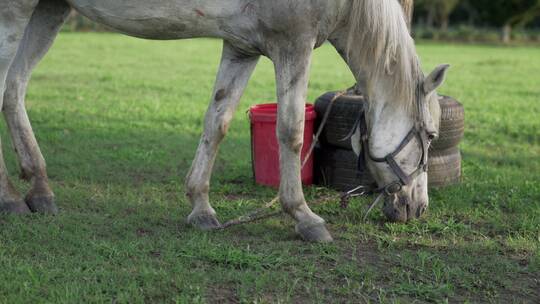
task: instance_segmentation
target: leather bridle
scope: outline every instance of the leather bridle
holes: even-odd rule
[[[383,186],[371,185],[361,185],[347,192],[342,195],[342,206],[346,208],[349,198],[373,193],[380,194],[368,210],[368,213],[380,200],[384,196],[389,196],[394,195],[401,191],[403,187],[411,185],[418,176],[428,171],[428,150],[430,145],[431,139],[425,127],[424,118],[424,112],[421,107],[419,95],[417,92],[417,108],[419,112],[419,118],[405,137],[395,150],[384,157],[380,158],[373,156],[369,148],[369,131],[367,125],[365,106],[363,107],[357,120],[351,132],[345,139],[351,139],[353,135],[359,128],[361,139],[361,153],[358,158],[358,168],[359,174],[365,174],[367,170],[367,159],[377,163],[386,163],[389,167],[397,179]],[[396,160],[396,158],[415,138],[419,141],[422,151],[422,156],[417,167],[411,174],[407,174]]]
[[[419,128],[416,126],[412,127],[406,136],[395,150],[395,151],[382,158],[378,158],[373,156],[369,148],[369,137],[366,124],[365,117],[360,122],[360,126],[362,150],[361,154],[359,157],[359,171],[365,171],[367,158],[376,163],[386,163],[397,178],[396,180],[384,186],[374,190],[374,192],[379,193],[384,191],[387,194],[394,194],[400,191],[402,187],[410,185],[420,174],[427,172],[428,166],[428,157],[429,141],[427,133],[424,129]],[[408,174],[404,171],[396,160],[396,158],[409,144],[415,138],[419,140],[422,150],[422,156],[416,169],[410,174]]]

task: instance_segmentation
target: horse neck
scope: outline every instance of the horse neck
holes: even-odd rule
[[[419,71],[417,67],[418,63],[414,42],[409,33],[402,7],[394,0],[364,0],[351,2],[351,12],[346,23],[347,31],[346,54],[349,64],[362,67],[361,70],[354,71],[365,75],[369,82],[386,82],[386,78],[393,78],[389,81],[392,87],[391,92],[396,93],[390,98],[394,101],[409,104],[414,98],[415,83]]]

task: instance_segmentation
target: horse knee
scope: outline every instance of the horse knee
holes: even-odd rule
[[[290,126],[290,125],[285,126],[281,125],[278,128],[278,136],[279,142],[295,153],[299,153],[303,145],[303,126],[300,124]]]
[[[209,110],[207,114],[206,122],[205,133],[211,139],[215,137],[220,140],[228,134],[229,127],[233,117],[232,112],[225,108],[219,105],[214,104]]]
[[[226,136],[228,132],[232,118],[233,117],[228,117],[224,115],[224,118],[223,116],[219,125],[218,130],[220,137],[222,138]]]
[[[15,113],[20,110],[21,104],[19,104],[21,100],[23,100],[25,94],[21,84],[18,82],[8,77],[5,84],[4,98],[2,106],[2,111],[7,115]]]

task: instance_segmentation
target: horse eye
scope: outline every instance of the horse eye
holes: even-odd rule
[[[438,138],[438,134],[435,132],[432,132],[428,133],[428,138],[431,142],[432,141]]]

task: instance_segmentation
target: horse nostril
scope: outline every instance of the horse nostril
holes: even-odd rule
[[[411,204],[406,204],[406,213],[407,219],[411,218],[410,205]]]
[[[409,200],[404,196],[399,196],[398,198],[400,205],[404,206],[408,206],[409,204]]]

